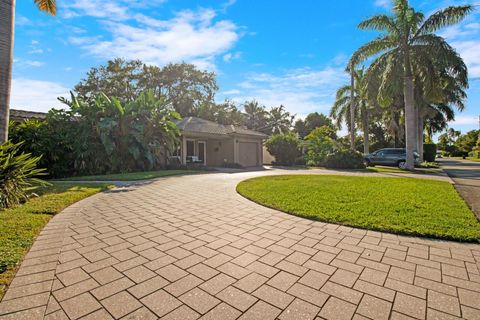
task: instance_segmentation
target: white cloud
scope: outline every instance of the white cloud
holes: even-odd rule
[[[27,17],[19,15],[20,16],[16,16],[15,20],[15,24],[18,26],[23,26],[31,24],[31,22]]]
[[[241,56],[241,52],[237,52],[233,53],[228,53],[223,56],[224,63],[225,62],[229,63],[233,60],[239,59]]]
[[[467,65],[470,77],[475,78],[480,77],[480,39],[478,40],[473,40],[457,41],[451,42],[451,45],[458,51],[460,55],[464,60]]]
[[[480,77],[480,24],[479,20],[480,16],[477,12],[471,15],[462,23],[445,29],[439,34],[443,37],[456,49],[467,65],[470,78],[476,78]]]
[[[23,68],[36,67],[40,67],[45,65],[45,63],[41,61],[25,59],[18,58],[14,59],[15,68]]]
[[[45,51],[43,49],[39,47],[39,41],[35,40],[32,40],[30,46],[29,45],[30,50],[27,52],[30,54],[41,54]]]
[[[392,1],[390,0],[375,0],[374,5],[374,6],[383,8],[388,9],[391,7],[392,3]]]
[[[118,1],[106,0],[72,0],[74,1],[65,2],[62,7],[61,13],[64,18],[71,18],[79,16],[90,16],[98,18],[107,18],[111,20],[124,20],[129,18],[128,13],[128,7],[119,3]]]
[[[142,0],[72,0],[60,3],[61,8],[60,13],[63,18],[73,18],[83,16],[89,16],[99,18],[104,18],[116,21],[127,20],[131,18],[131,11],[135,9],[142,9],[160,6],[166,0],[150,0],[146,1]]]
[[[206,66],[210,69],[214,68],[214,59],[219,55],[223,54],[233,47],[240,36],[239,28],[232,22],[227,20],[214,21],[215,11],[207,9],[201,9],[197,11],[186,10],[179,12],[170,20],[159,20],[141,15],[136,15],[137,25],[116,21],[104,21],[105,26],[111,35],[110,40],[98,37],[84,37],[74,36],[70,38],[70,42],[82,46],[90,54],[102,58],[123,57],[127,59],[139,59],[147,63],[161,65],[171,62],[179,62],[184,61],[194,63],[199,66]]]
[[[18,109],[45,112],[54,107],[58,108],[60,107],[64,108],[65,106],[56,99],[61,96],[69,97],[69,89],[60,83],[22,78],[15,78],[12,82],[11,108]]]
[[[460,116],[456,116],[455,121],[450,122],[449,125],[452,127],[458,126],[462,126],[469,125],[474,126],[479,124],[479,120],[478,116],[472,115],[458,115]]]
[[[221,6],[221,11],[225,13],[228,9],[229,8],[234,5],[238,1],[236,0],[228,0],[224,2]]]
[[[348,77],[344,72],[342,68],[327,67],[319,70],[308,68],[304,68],[289,70],[279,75],[275,75],[268,73],[256,73],[248,75],[244,82],[240,83],[238,88],[223,92],[221,95],[228,97],[238,103],[242,103],[248,100],[255,99],[268,107],[284,105],[288,111],[295,114],[299,117],[303,117],[309,113],[314,112],[321,112],[328,114],[331,106],[334,100],[335,93],[339,86],[348,81]]]

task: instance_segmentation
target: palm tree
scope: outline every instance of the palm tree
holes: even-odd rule
[[[265,107],[260,104],[255,100],[245,102],[244,106],[244,110],[246,118],[245,121],[247,128],[254,130],[260,130],[266,126],[267,119],[268,113],[265,109]]]
[[[348,126],[350,134],[350,143],[352,150],[355,150],[355,122],[359,122],[363,133],[364,151],[365,155],[369,153],[369,114],[372,112],[366,94],[366,88],[364,68],[351,71],[351,81],[350,85],[346,85],[338,89],[336,95],[336,99],[330,111],[330,115],[336,122],[336,126],[340,128],[343,122],[346,122]]]
[[[15,0],[2,0],[0,3],[0,82],[0,143],[6,142],[8,139],[9,108],[10,100],[13,54],[14,40]],[[40,10],[52,15],[56,14],[56,0],[34,0],[34,2]]]
[[[406,169],[414,170],[414,152],[416,144],[416,133],[417,129],[415,115],[415,85],[414,80],[415,72],[433,64],[435,60],[441,60],[449,63],[454,73],[458,67],[458,63],[461,59],[456,52],[442,37],[435,35],[438,30],[444,27],[456,24],[465,18],[473,9],[472,5],[453,6],[437,11],[426,19],[423,13],[415,11],[409,4],[408,0],[394,0],[393,15],[380,14],[372,17],[360,23],[358,28],[384,32],[380,36],[361,47],[353,55],[349,64],[353,66],[371,57],[376,56],[371,67],[380,69],[386,74],[398,68],[401,68],[405,115],[406,146],[407,152]]]
[[[275,134],[280,133],[280,134],[289,132],[292,127],[294,118],[295,116],[286,111],[284,106],[280,105],[279,107],[272,107],[268,114],[267,121],[267,128],[271,130],[271,133]]]

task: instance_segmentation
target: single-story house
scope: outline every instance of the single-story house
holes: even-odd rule
[[[181,143],[175,155],[180,160],[181,164],[198,164],[212,167],[216,167],[234,164],[238,164],[244,167],[250,167],[261,166],[263,163],[263,142],[268,136],[262,133],[237,126],[220,124],[210,121],[195,117],[186,117],[177,123],[177,125],[181,133]]]

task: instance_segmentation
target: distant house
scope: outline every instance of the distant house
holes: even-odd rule
[[[28,111],[24,110],[10,109],[10,120],[12,121],[21,122],[27,120],[45,120],[47,115],[47,113],[41,112]]]
[[[176,154],[182,164],[188,164],[195,163],[211,167],[215,167],[222,166],[226,164],[238,164],[244,167],[250,167],[261,166],[263,163],[263,154],[262,150],[263,142],[268,136],[262,133],[237,126],[220,124],[210,121],[194,117],[187,117],[176,123],[181,133],[181,143]]]

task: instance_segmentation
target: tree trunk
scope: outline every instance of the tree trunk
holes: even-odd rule
[[[362,114],[363,122],[363,131],[364,149],[364,155],[369,154],[369,130],[368,115],[368,111],[364,106]]]
[[[417,151],[419,155],[419,161],[422,162],[424,161],[423,153],[424,135],[424,118],[423,116],[419,116],[417,120],[417,143],[418,141],[417,147]]]
[[[420,146],[420,138],[418,134],[418,128],[419,124],[420,112],[419,107],[414,105],[415,115],[414,119],[415,135],[415,152],[417,152],[418,153],[420,149],[419,144]]]
[[[406,170],[414,170],[414,152],[416,144],[415,134],[416,130],[415,123],[414,95],[414,88],[413,77],[408,53],[408,49],[405,49],[404,74],[404,87],[405,119],[405,131],[406,153]]]
[[[351,77],[351,95],[350,116],[350,144],[351,150],[355,151],[355,100],[354,89],[355,91],[354,84],[354,69],[353,64],[351,67],[350,65]]]
[[[5,143],[8,139],[8,132],[9,112],[12,72],[13,54],[14,32],[15,0],[0,0],[0,143]]]

